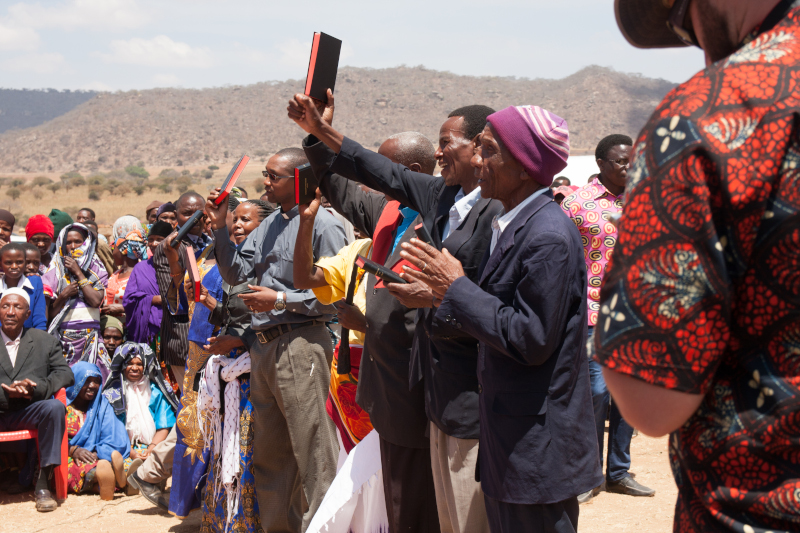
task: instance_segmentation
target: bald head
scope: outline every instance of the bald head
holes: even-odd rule
[[[289,147],[279,151],[274,155],[284,157],[288,161],[290,168],[297,168],[309,162],[303,149],[295,147]]]
[[[414,171],[432,175],[436,165],[435,149],[431,141],[425,136],[418,132],[404,132],[390,136],[377,151],[394,162],[405,166]]]
[[[179,198],[176,203],[176,208],[180,209],[180,207],[190,201],[199,201],[202,206],[206,202],[204,197],[195,191],[190,190],[182,194]]]

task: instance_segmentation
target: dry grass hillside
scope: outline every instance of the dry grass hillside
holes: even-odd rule
[[[66,171],[78,171],[85,175],[117,169],[140,161],[148,168],[219,165],[229,165],[245,152],[260,159],[287,145],[298,144],[303,132],[287,119],[285,109],[290,96],[303,88],[301,81],[267,82],[253,85],[196,90],[178,89],[158,89],[100,94],[63,115],[37,127],[0,134],[0,173],[46,173],[57,176]],[[391,134],[408,130],[418,130],[435,140],[442,118],[455,107],[478,102],[498,109],[513,104],[538,104],[568,119],[573,153],[592,151],[598,139],[611,132],[635,135],[662,96],[673,86],[669,82],[629,75],[598,67],[589,67],[562,80],[458,76],[421,67],[378,69],[341,68],[337,83],[337,126],[347,135],[373,148]]]

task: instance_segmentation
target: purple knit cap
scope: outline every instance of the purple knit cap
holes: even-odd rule
[[[565,168],[569,154],[569,134],[566,120],[538,106],[511,106],[487,116],[487,121],[491,124],[503,143],[530,176],[542,185],[550,186],[555,175]]]

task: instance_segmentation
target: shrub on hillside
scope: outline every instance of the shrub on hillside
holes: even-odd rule
[[[103,184],[106,180],[105,176],[101,174],[95,174],[86,179],[86,183],[91,186],[98,186]]]
[[[182,194],[188,190],[192,186],[192,181],[190,176],[182,176],[176,180],[175,183],[177,190]]]
[[[124,183],[120,185],[114,190],[114,194],[117,195],[124,197],[128,194],[130,194],[133,190],[129,184],[125,183]]]
[[[9,188],[6,192],[6,195],[10,197],[14,200],[16,200],[21,196],[22,192],[16,187],[11,187],[13,188]]]
[[[78,176],[69,180],[68,182],[70,187],[77,187],[81,186],[86,185],[86,181],[82,176]]]
[[[169,193],[172,191],[172,187],[170,183],[164,182],[160,184],[159,183],[158,188],[159,190],[165,193]]]
[[[101,199],[101,191],[97,189],[90,189],[88,193],[88,198],[89,200],[98,201]]]
[[[201,173],[201,177],[205,179],[210,179],[213,177],[214,173],[212,170],[203,170]]]
[[[36,186],[34,187],[46,186],[52,183],[50,179],[45,176],[37,176],[31,181],[31,185]]]
[[[57,192],[62,186],[60,183],[54,182],[48,185],[47,186],[47,190],[48,189],[54,194],[58,193]]]
[[[159,175],[159,178],[167,178],[172,179],[176,178],[180,176],[179,172],[171,168],[166,168],[161,171]]]
[[[151,174],[140,165],[131,165],[126,167],[125,168],[125,172],[130,175],[135,177],[142,178],[148,178]]]
[[[76,178],[80,178],[82,179],[83,177],[79,172],[75,171],[70,171],[60,176],[60,180],[63,182],[72,182],[70,181]]]
[[[208,170],[214,171],[219,169],[220,168],[216,165],[210,165],[209,167],[208,165]]]
[[[44,194],[41,188],[35,188],[31,193],[36,200],[40,200],[43,198]]]
[[[17,188],[21,186],[26,182],[22,179],[16,178],[10,182],[10,186],[16,188]]]
[[[146,189],[144,185],[138,185],[133,187],[133,191],[138,195],[136,196],[142,196]]]

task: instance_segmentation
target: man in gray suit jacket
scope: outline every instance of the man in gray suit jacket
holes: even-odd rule
[[[5,289],[0,302],[0,340],[0,432],[27,430],[37,430],[40,461],[40,473],[35,486],[36,510],[42,512],[52,511],[58,506],[49,489],[49,483],[54,467],[61,464],[61,445],[65,429],[65,406],[52,397],[58,390],[73,384],[74,376],[63,355],[61,346],[57,339],[43,331],[36,329],[23,329],[24,322],[30,315],[30,299],[25,291],[15,288]]]

